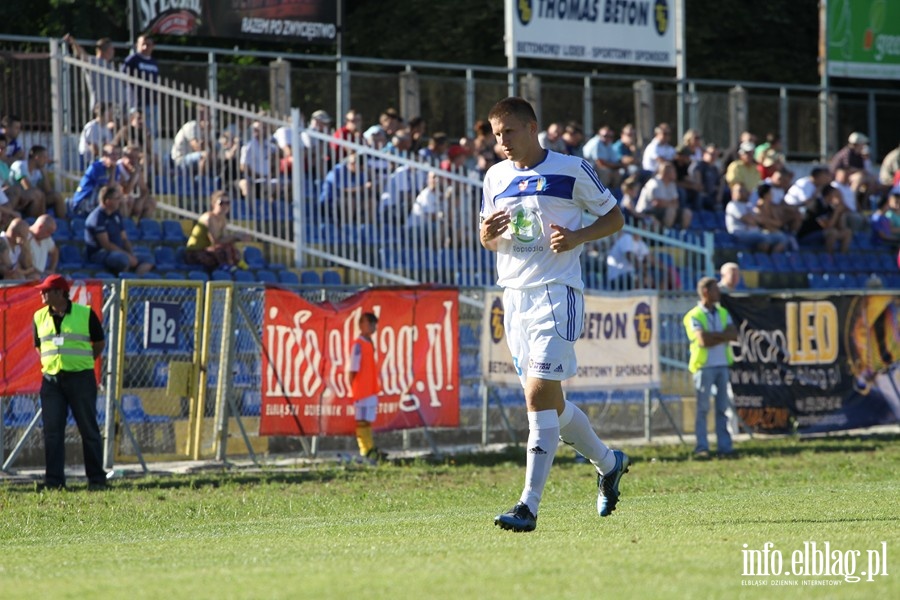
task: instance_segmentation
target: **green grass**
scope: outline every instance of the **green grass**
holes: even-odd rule
[[[634,464],[622,484],[623,497],[614,516],[601,520],[595,510],[595,481],[589,465],[576,464],[567,448],[560,451],[544,496],[536,533],[516,534],[493,527],[492,518],[516,502],[524,475],[524,452],[515,449],[499,455],[459,456],[434,466],[421,462],[375,468],[320,465],[308,470],[268,470],[119,480],[109,493],[89,493],[75,484],[69,491],[36,493],[32,486],[0,485],[0,598],[397,598],[768,598],[773,597],[900,598],[900,481],[900,445],[896,436],[754,441],[739,446],[743,458],[732,461],[693,462],[684,446],[628,448]],[[772,541],[790,566],[790,555],[810,540],[834,549],[863,551],[856,572],[866,569],[866,551],[888,543],[888,576],[834,587],[772,588],[775,580],[824,578],[756,577],[770,582],[767,588],[742,587],[743,543],[755,550]]]

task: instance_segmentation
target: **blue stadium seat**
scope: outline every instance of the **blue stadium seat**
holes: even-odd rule
[[[756,252],[754,255],[757,266],[757,270],[768,272],[775,272],[775,267],[773,263],[772,258],[769,254],[762,252]]]
[[[74,241],[85,241],[85,219],[82,217],[72,217],[69,222],[71,233],[71,239]]]
[[[257,283],[258,279],[256,275],[252,272],[248,270],[239,269],[233,273],[233,279],[235,282],[248,283]]]
[[[261,269],[256,271],[256,276],[257,280],[263,283],[272,284],[278,284],[278,277],[274,271],[266,269]]]
[[[143,241],[154,242],[160,242],[163,238],[162,228],[159,222],[154,219],[147,218],[143,218],[139,223],[140,234]]]
[[[163,279],[162,275],[154,271],[150,271],[138,277],[144,280],[159,280]]]
[[[244,250],[244,260],[251,269],[257,269],[266,268],[266,262],[263,255],[262,250],[255,246],[247,246]]]
[[[154,255],[155,263],[157,269],[164,271],[176,268],[176,259],[175,250],[169,246],[160,246],[155,249]]]
[[[750,252],[738,252],[737,256],[738,262],[739,267],[744,270],[757,270],[758,266],[754,253]]]
[[[322,283],[325,285],[342,285],[343,283],[342,278],[339,272],[331,269],[323,270],[322,277]]]
[[[61,242],[72,240],[72,231],[68,221],[64,219],[56,219],[56,229],[52,236],[52,237],[57,244]]]
[[[301,285],[321,285],[322,283],[321,279],[319,275],[316,271],[306,270],[301,273],[300,280]]]
[[[184,280],[187,278],[185,273],[181,271],[175,270],[169,270],[163,273],[163,279],[170,280]]]
[[[261,412],[261,392],[258,390],[245,390],[242,396],[241,405],[241,414],[245,416],[259,416]]]
[[[167,423],[171,422],[171,418],[167,416],[157,415],[150,415],[145,412],[140,396],[133,394],[127,394],[122,396],[121,401],[123,418],[128,422],[133,423]]]
[[[81,249],[79,247],[72,244],[64,244],[59,246],[59,251],[60,253],[58,266],[62,270],[75,270],[83,268],[85,264]]]
[[[231,272],[219,269],[217,269],[211,273],[210,278],[213,281],[234,281],[234,279]]]
[[[187,273],[187,278],[188,280],[205,282],[209,281],[209,275],[204,271],[192,270]]]
[[[277,273],[278,277],[280,283],[290,285],[296,285],[300,284],[300,280],[297,274],[292,271],[288,270],[282,270]]]
[[[176,243],[186,243],[187,239],[179,222],[174,220],[164,220],[162,223],[162,241]]]
[[[4,425],[8,427],[26,427],[34,417],[37,411],[35,401],[31,397],[23,396],[13,396],[9,402],[7,411],[3,418]]]
[[[121,220],[123,229],[127,236],[132,242],[139,241],[142,239],[141,232],[132,219],[123,217]]]

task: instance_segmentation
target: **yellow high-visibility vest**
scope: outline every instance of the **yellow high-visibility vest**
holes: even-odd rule
[[[93,348],[90,338],[90,320],[91,308],[84,305],[73,303],[71,311],[63,317],[58,334],[49,307],[44,307],[35,313],[34,319],[40,344],[39,348],[41,357],[42,372],[49,375],[54,375],[62,371],[70,372],[92,370],[94,366]]]
[[[683,322],[688,337],[690,341],[690,356],[688,365],[690,373],[695,373],[706,364],[708,357],[708,349],[699,345],[699,337],[695,332],[692,322],[694,318],[700,321],[705,331],[708,327],[707,313],[699,304],[685,314]],[[726,309],[717,305],[717,312],[720,319],[722,331],[727,325],[728,313]],[[730,344],[726,344],[726,358],[729,366],[733,364],[733,352]]]

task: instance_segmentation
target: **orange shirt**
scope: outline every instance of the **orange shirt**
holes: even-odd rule
[[[351,351],[349,371],[356,374],[351,384],[351,392],[350,397],[359,400],[377,394],[380,388],[375,350],[372,340],[360,336],[355,341]]]

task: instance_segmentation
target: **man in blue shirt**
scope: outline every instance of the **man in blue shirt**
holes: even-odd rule
[[[106,267],[115,274],[131,270],[138,275],[142,275],[153,269],[153,263],[143,261],[133,253],[131,244],[123,227],[119,207],[123,199],[123,191],[119,185],[114,184],[101,187],[99,194],[99,206],[90,213],[85,222],[85,241],[88,262]]]
[[[82,177],[74,194],[69,200],[68,210],[71,216],[86,216],[97,207],[98,195],[101,189],[113,180],[116,165],[120,152],[118,148],[110,144],[105,144],[102,149],[101,157],[89,165]]]
[[[157,60],[151,56],[155,45],[152,37],[146,34],[138,37],[135,44],[134,52],[125,59],[122,70],[129,75],[143,79],[154,84],[159,83],[159,68]],[[136,86],[132,86],[132,93],[131,106],[139,108],[143,111],[146,124],[152,136],[156,137],[159,130],[157,106],[157,93],[148,88]]]

